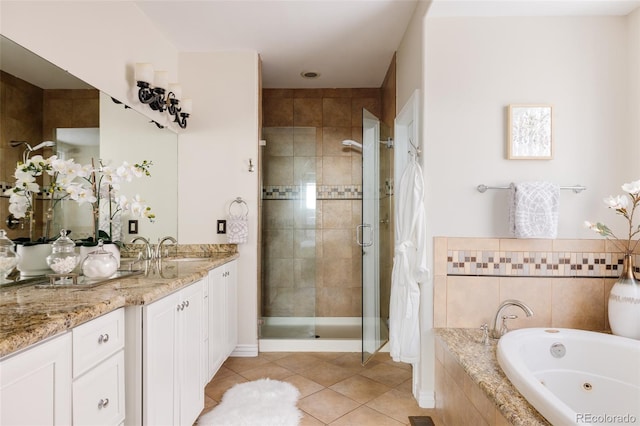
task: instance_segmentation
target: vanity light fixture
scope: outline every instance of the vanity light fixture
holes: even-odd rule
[[[182,89],[180,85],[176,83],[169,84],[168,73],[165,71],[154,71],[153,66],[148,63],[135,63],[135,78],[138,88],[138,97],[141,102],[149,105],[152,110],[162,112],[166,111],[173,117],[173,121],[177,123],[184,130],[187,126],[187,119],[191,112],[192,102],[189,98],[182,99]]]

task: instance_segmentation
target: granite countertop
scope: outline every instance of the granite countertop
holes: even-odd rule
[[[527,401],[512,384],[503,372],[497,361],[496,354],[497,340],[491,339],[491,346],[486,346],[481,343],[483,332],[479,329],[455,329],[435,329],[434,331],[437,336],[470,377],[496,406],[507,420],[514,425],[551,425]]]
[[[32,284],[26,284],[0,287],[0,358],[72,328],[92,319],[124,306],[149,304],[206,276],[209,270],[213,269],[239,257],[238,253],[211,253],[206,260],[182,262],[162,262],[162,267],[149,267],[146,272],[109,281],[90,288],[85,287],[39,288]]]

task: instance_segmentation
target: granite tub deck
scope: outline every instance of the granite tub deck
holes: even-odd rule
[[[444,389],[444,399],[458,400],[467,397],[474,411],[467,420],[474,422],[469,424],[479,424],[498,425],[509,424],[522,426],[545,425],[551,425],[526,400],[516,389],[505,375],[497,362],[496,354],[497,340],[490,339],[491,343],[488,347],[482,343],[482,331],[478,329],[446,329],[442,328],[434,330],[436,338],[436,360],[444,365],[444,369],[453,377],[452,381],[460,383],[460,387],[464,390],[453,396],[451,390]],[[472,388],[478,389],[483,395],[477,396]],[[440,417],[446,418],[446,405]],[[467,409],[464,407],[455,407],[455,411]],[[465,374],[468,376],[469,381],[460,376]],[[472,419],[479,414],[483,419]],[[453,361],[459,365],[452,365]],[[457,386],[454,382],[451,386]]]
[[[0,358],[72,328],[92,319],[124,306],[148,304],[207,276],[209,271],[239,257],[238,253],[228,252],[208,253],[207,260],[188,262],[162,262],[161,267],[149,267],[145,273],[112,280],[91,288],[44,288],[37,288],[31,284],[15,285],[0,288]]]

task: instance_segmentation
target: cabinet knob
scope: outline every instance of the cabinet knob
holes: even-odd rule
[[[182,303],[186,304],[185,305],[185,307],[189,307],[189,301],[188,300]]]
[[[105,399],[100,399],[99,403],[98,404],[98,408],[100,409],[105,408],[107,407],[109,403],[109,399],[107,398],[103,398]]]
[[[98,342],[101,343],[107,343],[109,340],[109,336],[106,332],[105,334],[101,334],[98,339]]]

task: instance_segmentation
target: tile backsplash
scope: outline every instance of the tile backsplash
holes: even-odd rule
[[[607,300],[610,289],[622,270],[622,255],[614,251],[606,240],[543,240],[472,238],[453,238],[437,237],[434,241],[434,327],[478,327],[485,322],[490,325],[501,301],[511,298],[521,300],[533,309],[535,316],[528,318],[516,308],[510,308],[507,314],[515,314],[520,317],[510,322],[511,328],[530,327],[567,327],[600,331],[609,329],[607,318]],[[640,263],[640,256],[635,254],[635,266]]]

